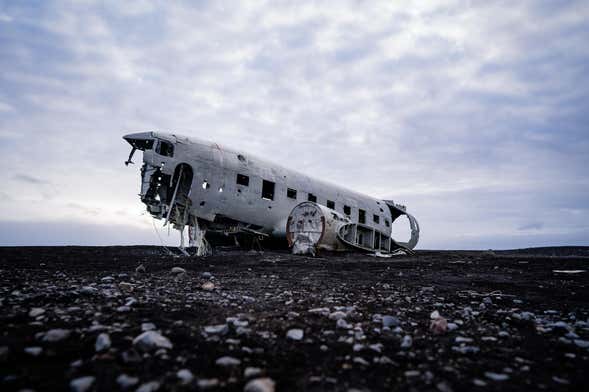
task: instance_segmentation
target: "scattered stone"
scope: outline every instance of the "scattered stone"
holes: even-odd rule
[[[129,389],[139,383],[139,378],[135,377],[129,376],[126,374],[122,374],[117,377],[116,381],[120,388],[124,390]]]
[[[413,341],[411,336],[409,335],[405,335],[402,339],[400,346],[401,348],[406,349],[410,348],[412,345]]]
[[[142,383],[144,384],[140,385],[136,392],[154,392],[160,389],[160,383],[156,381],[149,381],[151,382]]]
[[[207,334],[212,335],[225,335],[229,332],[229,328],[227,324],[220,324],[219,325],[215,325],[205,326],[203,331]]]
[[[45,313],[45,309],[41,308],[32,308],[29,312],[29,316],[33,318],[35,318]]]
[[[336,311],[330,314],[329,315],[329,319],[334,320],[344,319],[346,317],[346,313],[345,313],[341,311]]]
[[[100,352],[108,350],[111,346],[111,341],[110,336],[106,333],[102,333],[98,335],[98,336],[95,343],[95,348],[97,352]]]
[[[430,321],[430,331],[435,335],[440,335],[445,334],[448,330],[448,325],[447,320],[443,317],[439,317]]]
[[[575,338],[574,343],[575,345],[581,348],[589,348],[589,341],[586,340],[576,339]]]
[[[24,352],[32,356],[36,357],[40,355],[43,351],[43,348],[41,347],[36,346],[32,347],[28,347],[24,349]]]
[[[143,332],[148,331],[154,330],[156,329],[156,325],[150,322],[146,322],[141,324],[141,329]]]
[[[304,331],[301,329],[291,329],[287,332],[286,337],[289,339],[298,341],[304,338]]]
[[[400,320],[396,317],[388,315],[384,315],[383,317],[382,315],[382,323],[383,327],[387,327],[392,328],[396,327],[400,325]]]
[[[172,349],[173,346],[169,339],[154,331],[146,331],[136,337],[133,341],[134,346],[143,351],[147,352],[162,348],[167,349]]]
[[[323,308],[317,308],[309,309],[308,312],[314,314],[319,314],[323,316],[328,316],[330,313],[330,309],[325,307],[321,307]]]
[[[137,267],[136,266],[135,272],[138,273],[145,273],[146,271],[145,265],[141,264]]]
[[[409,378],[421,376],[421,372],[417,370],[409,370],[404,372],[405,377]]]
[[[505,381],[509,379],[509,375],[500,373],[490,372],[486,372],[484,373],[485,377],[486,377],[494,381]]]
[[[258,378],[251,380],[246,384],[244,388],[244,392],[275,392],[275,382],[270,378],[264,377],[266,378]]]
[[[74,392],[84,392],[90,390],[93,385],[95,381],[95,377],[91,376],[85,376],[79,378],[73,379],[70,383],[70,389]]]
[[[124,282],[124,281],[119,283],[119,289],[122,291],[128,292],[132,292],[134,289],[134,285],[128,282]]]
[[[219,358],[215,361],[216,365],[224,367],[228,367],[237,366],[241,364],[241,362],[239,359],[229,356],[224,356]]]
[[[438,310],[434,310],[430,315],[430,319],[434,320],[440,317],[441,317],[439,312]]]
[[[174,267],[171,269],[171,273],[174,275],[186,274],[186,270],[184,268],[178,267]]]
[[[244,371],[244,378],[249,378],[256,377],[260,375],[261,375],[262,371],[260,368],[256,367],[246,367],[246,369]]]
[[[220,383],[218,379],[214,378],[212,379],[200,379],[197,381],[197,385],[199,389],[200,390],[204,390],[213,389],[218,387]]]
[[[43,334],[42,340],[45,342],[53,343],[61,341],[66,339],[70,336],[71,332],[69,330],[63,329],[52,329]]]
[[[363,358],[361,357],[354,357],[353,360],[353,362],[364,366],[368,366],[371,364]]]
[[[182,385],[187,385],[191,383],[194,379],[194,375],[193,374],[190,370],[186,369],[180,369],[175,375],[179,378]]]
[[[211,291],[215,289],[215,284],[209,281],[207,282],[206,282],[201,285],[201,289],[205,291]]]

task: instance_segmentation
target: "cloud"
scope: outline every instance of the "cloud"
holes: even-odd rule
[[[113,2],[48,2],[32,7],[17,2],[6,4],[1,15],[10,16],[0,31],[0,152],[6,165],[0,177],[7,192],[30,201],[37,197],[27,185],[42,185],[34,179],[53,184],[53,194],[67,195],[67,202],[51,200],[51,213],[45,208],[34,209],[39,219],[54,220],[61,214],[84,223],[91,215],[66,203],[102,211],[95,219],[111,219],[122,225],[119,209],[134,211],[124,219],[139,227],[138,172],[122,166],[129,149],[120,137],[129,130],[163,130],[213,140],[368,194],[401,201],[422,223],[423,247],[497,242],[496,248],[512,234],[525,243],[521,227],[530,222],[544,222],[542,230],[526,230],[530,236],[559,231],[559,242],[589,232],[577,219],[557,221],[557,213],[586,216],[587,201],[578,196],[587,188],[588,154],[589,49],[588,2],[544,3],[525,1],[507,6],[500,2],[469,4],[454,1],[397,3],[387,2],[290,3],[252,2],[225,5],[213,2],[185,3],[136,2],[132,8]],[[1,211],[28,217],[30,206],[15,203]],[[36,173],[32,181],[15,177],[14,173]],[[479,237],[467,240],[468,232]]]
[[[535,230],[541,230],[544,226],[545,225],[541,222],[529,222],[518,227],[518,230],[522,231]]]
[[[17,181],[36,185],[45,185],[50,183],[47,180],[41,179],[30,175],[19,173],[16,174],[12,176],[12,178]]]

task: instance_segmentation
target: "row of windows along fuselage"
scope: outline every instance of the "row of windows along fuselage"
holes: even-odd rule
[[[261,198],[268,200],[274,200],[275,192],[275,183],[267,180],[262,180],[262,191]],[[236,177],[236,184],[243,186],[249,186],[249,176],[238,173]],[[362,224],[366,224],[366,211],[362,209],[358,209],[358,222]],[[297,200],[297,190],[292,188],[287,188],[286,196],[290,199]],[[333,210],[336,210],[336,203],[331,200],[326,200],[326,207]],[[351,214],[351,207],[346,205],[343,206],[343,211],[345,215],[350,216]],[[317,196],[309,192],[307,200],[313,202],[317,202]],[[380,216],[376,214],[373,214],[373,222],[380,225]],[[390,226],[389,219],[384,220],[386,227]]]

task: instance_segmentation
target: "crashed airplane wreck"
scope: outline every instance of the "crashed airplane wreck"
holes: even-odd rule
[[[231,238],[239,245],[253,247],[267,241],[281,242],[296,254],[314,254],[321,250],[335,251],[354,250],[388,256],[399,252],[410,253],[419,240],[419,227],[415,218],[406,211],[406,207],[389,200],[381,200],[315,179],[248,154],[223,147],[217,144],[178,135],[156,132],[129,133],[123,137],[133,148],[125,165],[130,164],[137,149],[143,152],[140,199],[153,217],[180,231],[180,250],[188,256],[185,246],[185,229],[188,233],[189,247],[195,249],[195,255],[205,255],[211,252],[210,239]],[[395,241],[391,236],[391,226],[402,214],[408,218],[412,235],[408,242]]]

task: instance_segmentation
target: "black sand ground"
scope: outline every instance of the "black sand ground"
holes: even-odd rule
[[[165,256],[160,249],[145,247],[57,247],[49,248],[0,248],[0,390],[68,390],[71,380],[90,375],[92,390],[120,390],[116,380],[122,373],[139,379],[130,389],[158,387],[162,390],[243,390],[249,379],[269,377],[279,391],[310,390],[586,390],[589,364],[589,272],[564,273],[553,270],[589,270],[588,248],[552,248],[514,252],[419,251],[416,257],[377,258],[354,254],[308,258],[278,252],[250,253],[224,250],[202,260]],[[174,345],[171,349],[140,350],[132,340],[142,333],[142,323],[150,323]],[[437,335],[430,330],[431,314],[436,310],[456,329]],[[111,348],[96,353],[95,342],[99,333],[109,334]],[[182,385],[176,372],[187,368],[195,378]],[[303,339],[294,341],[285,336],[290,329],[303,329]],[[227,356],[236,359],[233,365],[219,366],[217,359]],[[53,329],[63,329],[52,343],[46,332]],[[382,315],[395,316],[385,320],[390,326],[383,328]],[[171,273],[172,267],[182,267],[186,272]],[[139,264],[145,266],[145,272],[135,272]],[[217,324],[216,331],[204,327]]]

